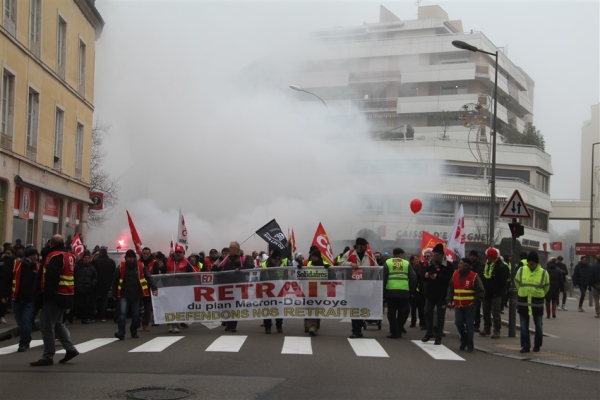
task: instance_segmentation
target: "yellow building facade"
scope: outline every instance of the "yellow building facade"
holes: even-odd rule
[[[40,249],[53,234],[60,233],[68,239],[78,233],[85,238],[87,231],[87,219],[90,193],[90,165],[93,119],[95,44],[101,33],[104,23],[92,0],[0,0],[2,4],[2,17],[0,21],[0,66],[2,74],[0,108],[0,238],[5,242],[33,244]]]

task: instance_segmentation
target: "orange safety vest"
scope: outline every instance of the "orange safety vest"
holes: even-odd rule
[[[144,266],[141,260],[137,262],[138,268],[138,278],[141,286],[142,292],[142,296],[145,297],[150,296],[147,280],[145,279],[144,270]],[[120,265],[120,278],[118,284],[117,297],[121,298],[122,283],[124,279],[126,266],[126,262],[122,261]]]
[[[12,292],[12,300],[16,300],[17,299],[20,282],[22,267],[21,269],[22,263],[20,259],[16,259],[13,268]],[[39,268],[39,263],[36,262],[35,265],[36,273],[38,272]]]
[[[41,290],[44,291],[44,287],[47,268],[52,258],[56,256],[63,255],[63,266],[60,273],[58,285],[55,294],[64,295],[74,295],[74,277],[75,255],[69,252],[59,251],[54,251],[49,253],[44,264],[42,273]]]
[[[478,274],[472,271],[468,275],[461,284],[460,279],[460,273],[456,270],[453,275],[454,301],[454,306],[457,308],[463,307],[467,307],[473,304],[475,291],[474,290],[474,282]]]

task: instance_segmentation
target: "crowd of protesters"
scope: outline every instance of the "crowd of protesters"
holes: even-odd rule
[[[283,267],[331,267],[317,247],[311,247],[306,258],[298,251],[288,260],[277,249],[269,253],[256,251],[246,255],[237,242],[231,242],[228,247],[185,255],[185,248],[176,244],[168,255],[145,247],[138,256],[134,250],[127,250],[124,260],[118,264],[110,257],[106,246],[96,246],[93,251],[86,250],[77,257],[66,243],[53,237],[40,252],[33,246],[23,246],[20,241],[4,244],[0,258],[0,323],[6,323],[6,313],[13,312],[20,331],[19,353],[28,349],[36,315],[46,306],[46,314],[53,317],[44,329],[55,332],[67,350],[67,361],[78,354],[72,345],[63,323],[105,322],[110,308],[114,310],[113,320],[119,325],[115,337],[125,339],[127,315],[133,317],[128,331],[132,338],[138,338],[138,328],[149,332],[152,321],[151,295],[158,295],[153,276],[162,274],[236,271],[267,268],[261,272],[261,280],[287,279]],[[469,257],[450,261],[446,256],[444,246],[440,244],[419,254],[407,257],[401,248],[392,249],[392,253],[372,251],[364,238],[358,238],[352,248],[347,247],[334,261],[332,265],[351,269],[353,279],[357,274],[370,273],[371,269],[362,267],[381,267],[390,333],[387,338],[400,339],[410,316],[410,327],[425,331],[423,343],[433,338],[436,345],[442,342],[446,310],[455,309],[455,323],[459,332],[462,350],[473,351],[473,332],[496,339],[501,335],[501,315],[508,302],[507,292],[511,281],[511,264],[508,258],[504,259],[496,248],[487,248],[482,261],[477,251],[471,251]],[[545,309],[546,318],[556,318],[556,310],[565,310],[567,268],[561,257],[551,259],[542,269],[537,252],[520,254],[515,280],[518,293],[517,305],[521,320],[521,352],[531,351],[528,328],[531,315],[536,329],[533,350],[539,351],[542,339],[541,327]],[[600,255],[592,266],[585,255],[575,268],[572,278],[573,284],[580,289],[579,311],[583,312],[582,304],[587,291],[593,291],[596,315],[600,319],[599,297],[600,287]],[[58,250],[61,255],[63,266],[73,261],[72,281],[66,282],[62,271],[60,277],[65,287],[57,287],[52,304],[67,299],[55,309],[48,308],[50,295],[46,296],[46,302],[37,301],[40,292],[48,291],[44,287],[48,263]],[[362,338],[365,324],[381,322],[352,319],[351,338]],[[315,337],[320,327],[319,319],[305,319],[305,332]],[[244,274],[222,274],[218,283],[240,282],[249,278]],[[52,346],[37,365],[51,365]],[[237,321],[224,322],[225,331],[237,333]],[[187,324],[173,323],[168,325],[168,332],[177,333]],[[272,330],[272,320],[266,318],[262,325],[268,335]],[[283,319],[275,319],[277,333],[283,333]]]

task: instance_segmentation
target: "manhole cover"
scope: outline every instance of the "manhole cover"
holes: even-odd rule
[[[135,389],[127,391],[127,397],[132,399],[145,400],[174,400],[183,399],[191,395],[192,393],[186,389],[176,388],[173,389],[169,388],[152,387],[143,388]]]

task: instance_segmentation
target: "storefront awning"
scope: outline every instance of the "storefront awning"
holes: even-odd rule
[[[14,179],[17,184],[24,183],[41,189],[47,192],[83,202],[83,203],[92,204],[94,203],[88,198],[84,198],[68,193],[63,192],[58,190],[57,189],[36,181],[16,175]]]

